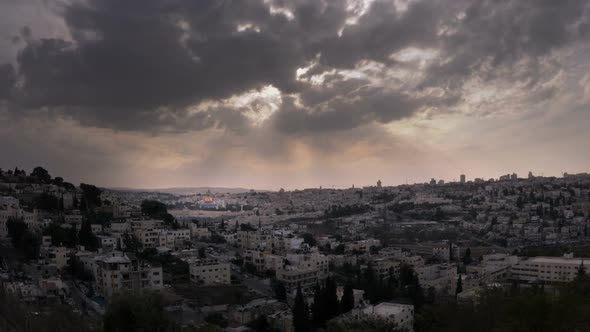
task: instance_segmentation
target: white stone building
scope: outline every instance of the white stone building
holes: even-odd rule
[[[231,278],[230,263],[223,263],[213,259],[200,259],[190,263],[190,278],[192,282],[202,285],[229,284],[231,283]]]
[[[358,309],[354,309],[343,319],[352,319],[357,320],[371,318],[381,319],[395,324],[397,328],[402,328],[409,332],[413,332],[414,318],[414,306],[412,305],[393,303],[387,302],[383,302],[376,305],[371,305]]]
[[[163,272],[161,267],[152,267],[141,262],[132,254],[121,252],[113,252],[108,255],[95,257],[94,260],[93,270],[95,285],[98,293],[108,298],[118,291],[125,290],[160,289],[163,287]]]

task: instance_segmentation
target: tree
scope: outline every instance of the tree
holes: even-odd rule
[[[453,247],[452,242],[449,241],[449,260],[451,263],[454,259],[453,254]]]
[[[63,186],[64,184],[64,179],[61,177],[55,177],[52,182],[55,185],[59,186]]]
[[[92,231],[91,224],[87,221],[83,221],[81,227],[81,228],[78,234],[79,242],[82,245],[89,251],[96,251],[99,245],[99,241]]]
[[[435,288],[431,286],[432,287],[428,287],[427,292],[426,290],[425,303],[430,305],[434,304],[436,299],[436,292]]]
[[[334,254],[339,255],[340,255],[344,254],[345,250],[345,245],[341,243],[335,247],[334,250]]]
[[[0,331],[19,331],[52,332],[56,331],[97,332],[87,318],[81,315],[74,313],[71,307],[59,304],[44,306],[42,312],[39,312],[39,307],[35,305],[29,305],[25,303],[15,295],[0,288]]]
[[[205,247],[200,247],[198,250],[199,259],[200,258],[206,258]]]
[[[266,332],[271,330],[270,326],[268,321],[264,315],[259,315],[258,317],[248,323],[247,326],[248,327],[256,332]]]
[[[324,326],[325,322],[327,321],[326,312],[326,305],[325,301],[324,292],[321,286],[318,281],[315,286],[313,303],[311,309],[311,322],[314,328],[320,328]]]
[[[67,269],[68,273],[78,279],[85,281],[89,281],[93,279],[93,275],[89,271],[85,269],[84,265],[81,261],[77,256],[74,255],[69,259]]]
[[[274,292],[275,296],[276,299],[281,302],[286,302],[287,298],[287,291],[284,283],[274,278],[271,281],[271,286]]]
[[[166,316],[163,307],[163,301],[161,295],[155,292],[122,292],[114,294],[110,301],[109,305],[103,318],[104,331],[115,332],[119,332],[140,331],[144,332],[151,331],[156,332],[170,330],[174,325]]]
[[[341,313],[346,313],[353,309],[355,304],[354,293],[352,286],[350,283],[346,283],[344,287],[343,294],[341,299],[340,308]]]
[[[34,198],[34,204],[37,209],[47,211],[56,211],[60,210],[60,200],[56,197],[47,193],[42,193],[40,194]]]
[[[167,206],[163,203],[158,201],[152,200],[144,200],[141,204],[141,210],[144,215],[148,215],[149,217],[154,219],[163,220],[165,224],[173,226],[174,228],[178,228],[179,224],[175,223],[175,217],[168,213]]]
[[[462,278],[463,277],[459,276],[457,281],[455,295],[456,296],[463,291],[462,282]]]
[[[127,232],[123,234],[122,239],[123,244],[126,250],[128,251],[137,253],[138,252],[142,245],[138,238],[134,235],[127,233]]]
[[[472,261],[471,254],[471,249],[469,248],[467,248],[463,257],[462,260],[465,265],[469,265]]]
[[[371,264],[369,263],[364,271],[364,274],[362,280],[362,288],[365,292],[365,295],[368,299],[370,303],[375,304],[380,301],[379,295],[379,291],[376,278],[375,276],[375,272]]]
[[[584,262],[582,261],[579,266],[576,273],[576,278],[585,278],[587,275],[586,271],[586,267],[584,266]]]
[[[337,295],[337,286],[336,281],[331,277],[327,277],[324,289],[324,300],[326,308],[326,320],[329,320],[335,317],[339,314],[339,303]]]
[[[308,244],[311,247],[313,247],[317,245],[317,241],[315,239],[312,234],[308,233],[302,234],[303,242]]]
[[[38,258],[40,249],[41,241],[40,237],[34,233],[29,231],[26,231],[23,237],[22,241],[21,250],[25,256],[25,258],[30,260]]]
[[[433,220],[437,221],[441,221],[447,217],[440,207],[437,207],[435,211],[435,213],[433,217]]]
[[[6,223],[7,232],[9,237],[11,238],[11,242],[14,248],[21,252],[26,260],[36,259],[38,258],[41,241],[37,235],[29,230],[27,225],[20,219],[9,218]]]
[[[43,236],[51,236],[52,245],[57,246],[75,247],[78,241],[76,232],[73,227],[65,228],[61,225],[56,223],[52,223],[43,230]]]
[[[518,208],[518,209],[522,210],[524,207],[524,203],[522,197],[518,196],[520,197],[517,198],[516,205]]]
[[[309,331],[309,321],[308,310],[302,293],[301,286],[298,286],[296,293],[296,295],[292,312],[293,312],[293,326],[295,332],[305,332]]]
[[[228,326],[228,322],[227,320],[222,314],[218,313],[214,313],[210,314],[205,317],[205,321],[211,324],[217,325],[218,326],[222,328],[226,328]]]
[[[9,218],[6,223],[7,232],[9,237],[11,238],[11,242],[14,248],[20,248],[21,246],[22,240],[24,236],[27,231],[27,226],[22,219]]]
[[[349,332],[402,332],[407,330],[405,329],[401,329],[393,322],[378,318],[362,318],[364,319],[350,320],[334,320],[330,322],[327,326],[327,332],[342,332],[344,331]]]
[[[80,186],[81,191],[82,190],[83,194],[83,198],[84,198],[87,205],[86,208],[90,208],[90,209],[97,206],[101,206],[101,200],[100,196],[102,192],[102,190],[93,185],[92,185],[81,183]]]
[[[143,200],[141,204],[141,211],[142,213],[151,217],[155,216],[159,216],[168,213],[167,208],[165,204],[158,201],[152,200]]]
[[[40,182],[45,183],[50,183],[51,181],[51,177],[47,170],[41,167],[35,167],[30,175],[32,177],[33,177],[37,178]]]

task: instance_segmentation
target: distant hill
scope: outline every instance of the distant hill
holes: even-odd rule
[[[216,193],[228,193],[232,194],[248,192],[252,189],[240,188],[233,188],[211,187],[191,187],[169,188],[151,189],[129,188],[122,188],[111,188],[110,189],[119,191],[140,192],[155,192],[171,194],[176,195],[187,195],[199,193],[203,194],[207,192]],[[265,190],[254,190],[257,191],[267,191]]]

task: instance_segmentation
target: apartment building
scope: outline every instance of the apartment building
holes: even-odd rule
[[[206,238],[210,238],[211,234],[210,230],[206,227],[201,227],[197,224],[195,223],[191,223],[189,224],[190,236],[193,238],[197,239]]]
[[[98,238],[100,243],[100,247],[104,249],[111,249],[117,247],[118,242],[119,244],[118,238],[110,236],[102,235],[98,235],[97,238]]]
[[[160,230],[156,229],[136,229],[134,232],[135,235],[144,248],[154,248],[160,246]]]
[[[265,231],[238,231],[237,238],[237,243],[240,248],[244,250],[262,250],[260,251],[270,250],[272,246],[272,237],[270,233]]]
[[[290,292],[294,291],[299,285],[303,290],[307,290],[313,288],[317,282],[320,282],[328,276],[322,272],[321,273],[319,269],[311,267],[307,268],[291,266],[288,265],[283,269],[276,271],[276,276],[277,280],[283,282],[286,288]]]
[[[158,289],[163,288],[163,272],[161,267],[154,267],[141,263],[132,253],[118,252],[113,252],[108,255],[94,257],[94,271],[93,271],[96,289],[102,295],[108,298],[118,291],[125,290]]]
[[[20,219],[26,223],[28,227],[32,229],[36,228],[40,225],[37,221],[38,216],[37,214],[37,210],[30,212],[24,210],[18,207],[5,205],[0,207],[0,236],[4,237],[8,236],[8,230],[5,224],[11,219]]]
[[[51,246],[47,247],[44,246],[40,248],[39,255],[41,259],[48,261],[56,265],[57,270],[62,270],[67,266],[68,262],[67,250],[66,247],[55,247]]]
[[[561,282],[570,282],[575,278],[578,271],[581,266],[584,266],[584,261],[589,261],[590,258],[574,258],[572,254],[568,254],[563,257],[536,257],[522,260],[511,268],[511,275],[513,279],[525,281]]]
[[[73,210],[72,211],[72,212],[64,215],[64,219],[65,223],[75,225],[79,225],[83,222],[84,218],[84,216],[79,212],[81,211]]]
[[[190,278],[192,282],[202,285],[229,284],[231,283],[231,277],[230,264],[220,262],[214,259],[200,259],[190,263]]]
[[[295,267],[303,269],[317,269],[321,276],[327,276],[329,269],[329,261],[328,257],[324,255],[317,252],[311,252],[313,253],[301,254],[286,254],[285,258],[288,264]]]
[[[420,285],[424,288],[432,287],[439,291],[451,292],[455,290],[455,287],[458,277],[456,264],[435,264],[415,268],[415,271],[418,277]]]
[[[375,318],[381,319],[395,324],[395,326],[409,332],[413,332],[414,318],[414,306],[412,305],[403,304],[386,302],[383,302],[376,305],[369,305],[365,307],[357,309],[353,309],[350,313],[345,316],[344,319],[350,319],[357,320]]]
[[[131,230],[131,224],[127,222],[113,222],[110,224],[110,228],[111,232],[116,233],[123,233],[130,232]]]
[[[350,243],[346,243],[346,250],[349,251],[355,251],[369,253],[372,247],[378,247],[382,244],[379,240],[370,238],[370,239],[361,240],[352,242]]]
[[[157,229],[162,228],[163,224],[163,220],[149,219],[145,219],[147,220],[130,220],[129,222],[133,231],[138,230],[142,230]]]
[[[91,230],[93,234],[99,234],[103,232],[103,226],[100,224],[91,224]]]
[[[288,252],[294,250],[300,249],[305,239],[291,236],[286,236],[274,234],[272,237],[272,248],[276,254],[283,254]]]
[[[173,248],[181,245],[186,241],[190,241],[191,237],[191,231],[188,229],[180,229],[176,230],[161,230],[159,234],[159,246],[164,247]]]
[[[388,278],[391,272],[395,276],[399,275],[399,271],[402,263],[398,260],[393,258],[379,258],[372,261],[372,267],[376,274],[381,278]]]

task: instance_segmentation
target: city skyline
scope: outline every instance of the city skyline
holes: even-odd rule
[[[487,179],[510,173],[552,176],[589,170],[590,114],[590,10],[587,1],[576,0],[560,3],[533,1],[441,1],[395,0],[280,1],[268,0],[235,2],[171,0],[128,1],[102,0],[37,0],[0,2],[0,89],[0,160],[1,168],[44,166],[52,174],[105,187],[154,188],[209,186],[266,189],[374,185],[378,178],[386,185],[427,182],[432,178],[459,181],[459,174]]]
[[[167,192],[178,194],[184,192],[188,192],[192,189],[198,189],[197,192],[205,190],[214,190],[214,192],[222,192],[225,188],[234,193],[240,192],[238,190],[280,191],[284,189],[288,191],[310,189],[359,189],[371,187],[381,188],[382,187],[395,187],[407,185],[411,185],[432,184],[436,185],[453,184],[461,184],[503,181],[514,180],[562,178],[568,176],[586,176],[589,172],[562,172],[557,175],[550,175],[528,171],[525,175],[514,172],[487,177],[479,176],[470,176],[463,173],[453,178],[448,179],[437,177],[426,178],[423,180],[418,180],[406,178],[405,182],[401,183],[384,183],[380,178],[372,183],[360,183],[340,186],[332,184],[317,184],[308,186],[294,187],[260,188],[249,186],[218,186],[214,185],[192,186],[191,185],[166,187],[140,187],[110,186],[99,185],[99,187],[125,191],[129,190],[134,191],[142,191],[140,190]],[[23,171],[28,174],[31,170],[29,169],[16,166],[17,167],[0,167],[0,171],[7,172],[11,172],[15,170]],[[77,180],[68,178],[63,181],[71,181],[75,184],[89,182],[83,179]],[[58,174],[54,174],[49,170],[49,174],[53,176],[62,177]]]

